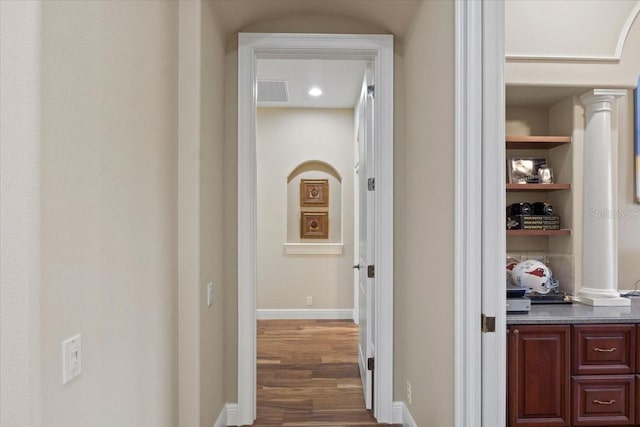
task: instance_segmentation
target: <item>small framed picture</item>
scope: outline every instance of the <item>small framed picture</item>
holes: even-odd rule
[[[328,207],[329,199],[329,184],[328,179],[302,179],[300,183],[300,206],[305,207]]]
[[[539,169],[538,170],[539,183],[544,184],[551,184],[554,182],[553,177],[553,170],[547,167],[544,167]]]
[[[541,183],[539,172],[541,170],[546,170],[551,171],[547,166],[546,158],[534,157],[514,157],[509,159],[508,165],[509,173],[509,183],[516,184],[536,184]],[[552,179],[552,177],[545,175],[545,179]]]
[[[329,223],[328,212],[309,212],[303,211],[301,214],[301,233],[300,237],[304,239],[312,238],[313,239],[328,239],[329,231]]]

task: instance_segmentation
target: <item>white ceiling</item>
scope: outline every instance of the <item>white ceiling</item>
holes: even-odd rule
[[[257,63],[257,80],[284,80],[288,82],[289,94],[289,102],[259,102],[258,107],[287,107],[310,108],[353,108],[357,103],[361,91],[366,62],[364,61],[303,59],[299,60],[281,59],[259,59]],[[324,93],[318,97],[312,97],[307,93],[312,86],[318,86]]]

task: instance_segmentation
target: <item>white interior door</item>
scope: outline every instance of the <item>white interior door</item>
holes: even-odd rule
[[[360,372],[362,380],[366,409],[373,409],[373,372],[368,369],[368,359],[374,358],[374,330],[375,320],[374,316],[375,298],[374,293],[375,279],[369,277],[368,266],[373,265],[374,255],[374,220],[373,213],[374,192],[369,190],[369,178],[373,176],[373,119],[374,99],[373,94],[368,91],[372,81],[372,67],[369,65],[365,74],[359,108],[358,135],[357,139],[358,159],[356,163],[356,168],[358,187],[358,204],[357,208],[358,216],[358,258],[356,267],[358,272],[358,296],[357,300],[359,332],[359,350]]]

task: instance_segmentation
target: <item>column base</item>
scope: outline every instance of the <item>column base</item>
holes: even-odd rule
[[[614,290],[607,290],[583,288],[578,292],[579,302],[586,305],[603,307],[612,306],[610,307],[631,306],[631,299],[620,297],[619,293]]]

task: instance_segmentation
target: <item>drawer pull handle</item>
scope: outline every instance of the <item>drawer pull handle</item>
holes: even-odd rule
[[[601,401],[596,399],[592,401],[594,404],[603,405],[612,405],[616,403],[616,401],[615,400],[603,401]]]
[[[598,352],[607,353],[611,353],[616,351],[618,349],[614,347],[614,348],[605,349],[597,348],[597,347],[593,349],[593,351]]]

